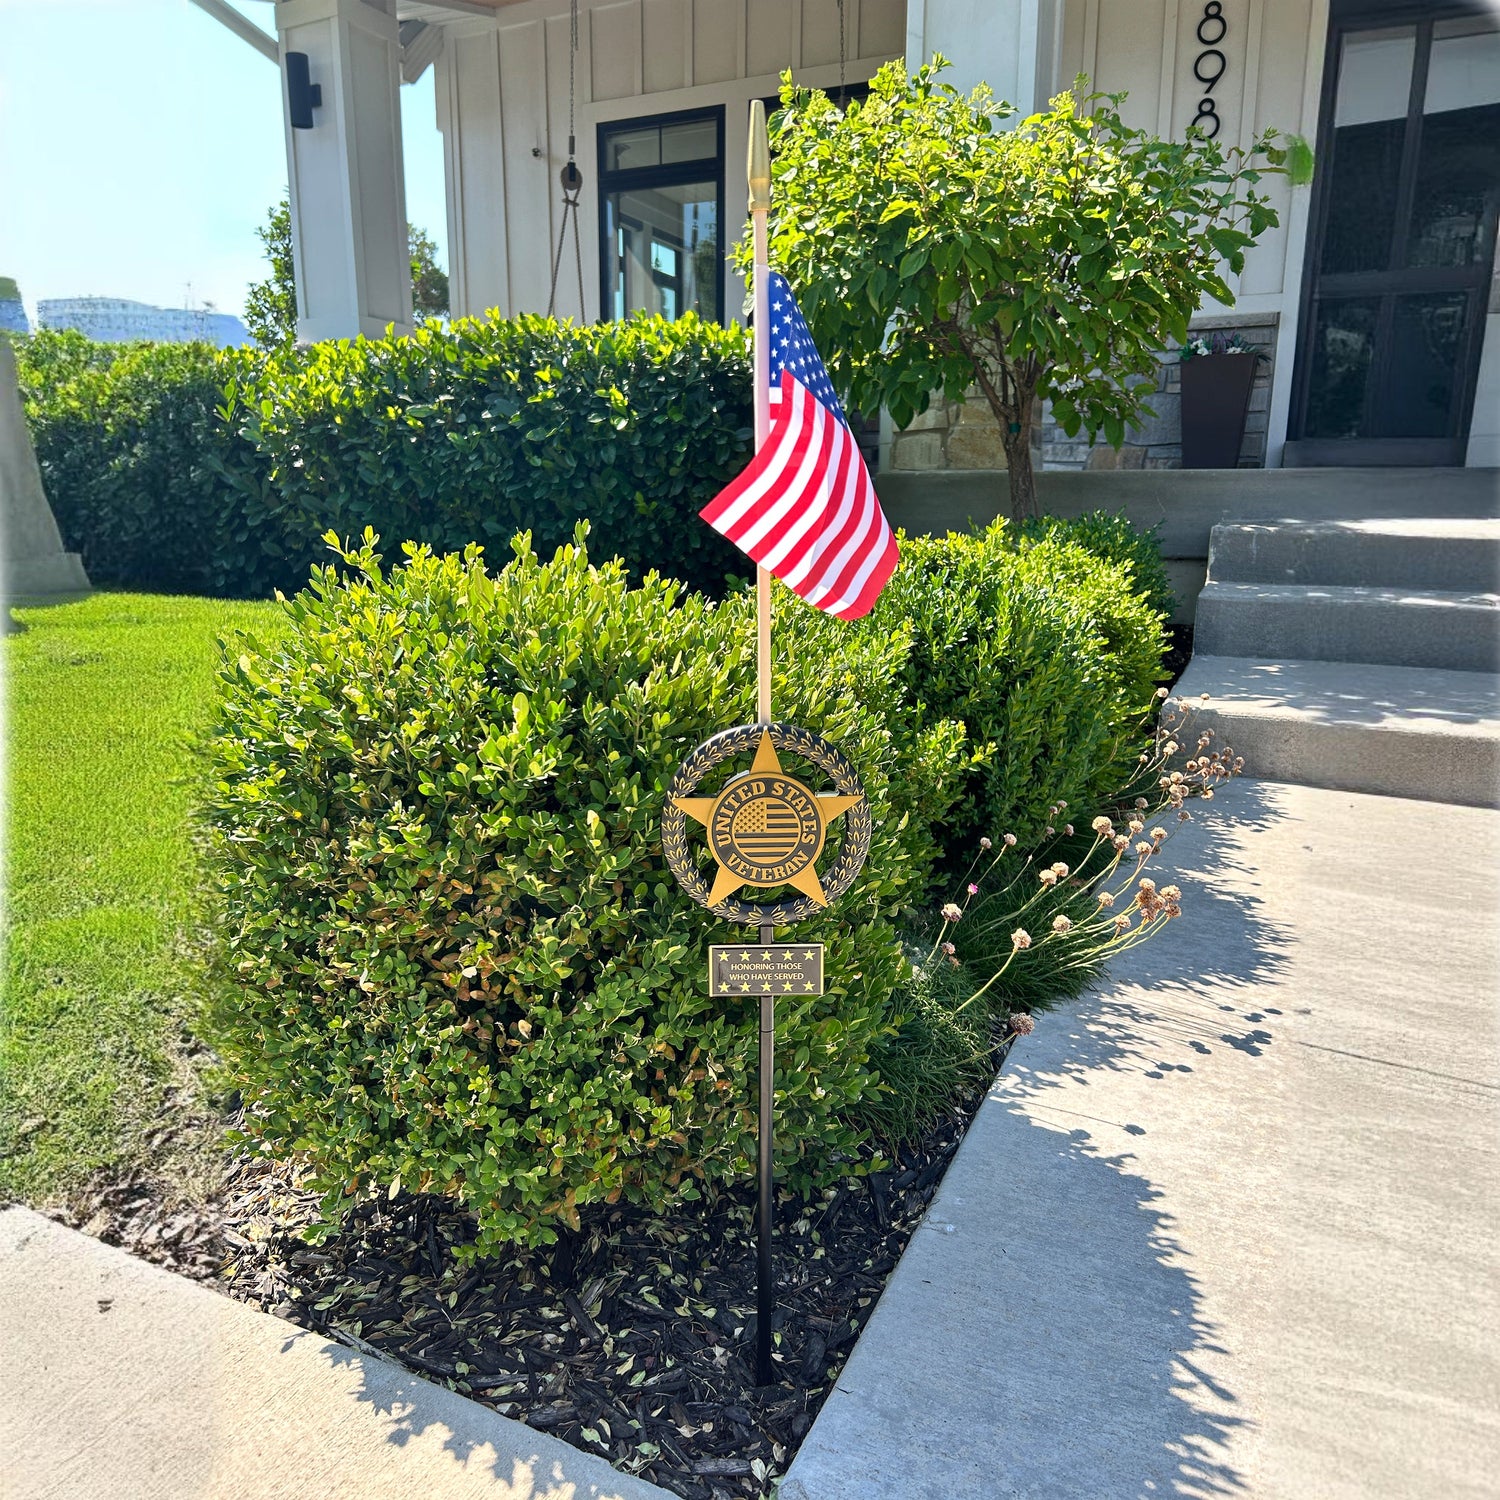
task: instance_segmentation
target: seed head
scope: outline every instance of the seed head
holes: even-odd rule
[[[1004,833],[1002,840],[1003,844],[1007,847],[1012,847],[1016,845],[1017,841],[1017,837],[1012,833]]]
[[[992,841],[987,837],[982,837],[979,842],[981,850],[986,851],[992,849]]]
[[[1066,877],[1069,873],[1069,868],[1067,864],[1061,861],[1057,861],[1050,867],[1053,873],[1060,879]]]
[[[1028,949],[1032,943],[1031,935],[1024,929],[1019,928],[1014,930],[1011,937],[1014,950],[1021,950]]]
[[[951,957],[956,953],[955,945],[951,942],[944,942],[941,946],[942,951],[947,955]]]
[[[1073,925],[1070,919],[1065,915],[1060,914],[1054,918],[1052,925],[1054,933],[1063,934],[1069,932]]]
[[[1038,874],[1038,878],[1041,884],[1045,887],[1052,887],[1056,885],[1058,877],[1054,869],[1043,869]]]
[[[1011,1015],[1008,1022],[1009,1028],[1015,1035],[1029,1035],[1035,1030],[1035,1022],[1029,1014],[1023,1012]]]
[[[946,922],[957,922],[962,915],[962,911],[956,903],[948,902],[941,908],[941,915]]]
[[[1067,824],[1065,824],[1064,831],[1067,836],[1072,836],[1074,833],[1074,826],[1071,822]]]
[[[1095,832],[1106,836],[1112,834],[1113,826],[1111,818],[1101,815],[1093,820],[1091,827]]]
[[[1101,908],[1107,908],[1113,905],[1115,898],[1114,894],[1107,890],[1097,892],[1096,900]]]

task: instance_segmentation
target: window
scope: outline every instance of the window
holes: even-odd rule
[[[601,125],[598,130],[601,245],[601,305],[605,318],[622,318],[639,310],[673,319],[691,311],[710,321],[722,321],[724,296],[723,193],[724,112],[722,108],[698,113],[668,115]]]

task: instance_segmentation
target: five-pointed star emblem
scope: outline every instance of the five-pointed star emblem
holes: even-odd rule
[[[767,729],[762,734],[749,775],[776,776],[789,781],[782,769],[770,734]],[[862,800],[860,795],[810,794],[825,829],[835,819]],[[749,882],[725,866],[714,850],[719,869],[707,903],[710,908],[717,906]],[[814,863],[809,863],[803,869],[787,878],[784,883],[808,896],[819,905],[827,905],[827,900]],[[717,805],[725,793],[712,797],[682,797],[673,799],[673,805],[690,817],[708,827]]]

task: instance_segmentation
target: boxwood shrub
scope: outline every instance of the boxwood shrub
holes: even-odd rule
[[[1046,534],[1020,535],[999,521],[981,533],[901,539],[901,564],[861,629],[872,635],[909,629],[913,642],[900,673],[907,714],[902,732],[918,736],[954,720],[965,725],[965,764],[955,804],[933,816],[938,835],[958,864],[967,864],[977,838],[1012,832],[1025,844],[1042,835],[1051,806],[1063,800],[1078,809],[1119,790],[1134,767],[1166,644],[1163,617],[1137,586],[1128,568],[1068,538],[1072,523],[1060,523]],[[921,781],[906,790],[896,771],[897,800],[927,795]]]
[[[212,1017],[211,1034],[245,1100],[248,1131],[310,1164],[332,1210],[352,1194],[404,1188],[447,1194],[474,1211],[479,1254],[510,1240],[547,1241],[588,1203],[626,1199],[660,1207],[752,1169],[755,1025],[749,1006],[707,999],[705,946],[726,928],[681,895],[659,852],[661,797],[683,753],[722,727],[754,719],[753,595],[741,591],[718,604],[650,574],[634,588],[618,563],[591,566],[579,540],[541,562],[524,536],[498,576],[487,572],[479,548],[443,557],[409,546],[405,564],[383,571],[369,538],[286,603],[286,631],[273,643],[242,642],[227,654],[206,752],[212,782],[203,813],[234,985]],[[914,781],[928,776],[933,810],[956,794],[960,731],[932,716],[919,732],[900,718],[909,629],[859,630],[799,609],[780,636],[777,712],[836,741],[860,768],[873,805],[876,839],[864,874],[830,919],[800,925],[798,937],[827,943],[828,995],[778,1006],[779,1170],[804,1187],[836,1168],[858,1139],[843,1115],[874,1085],[869,1050],[896,1022],[890,999],[905,970],[895,921],[925,877],[933,840]],[[899,807],[893,805],[893,723],[913,748]]]

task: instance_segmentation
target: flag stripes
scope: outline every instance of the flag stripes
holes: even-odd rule
[[[840,415],[831,410],[785,368],[771,410],[771,427],[767,442],[743,472],[700,512],[704,519],[809,603],[848,621],[866,615],[897,562],[897,546],[852,433]]]

